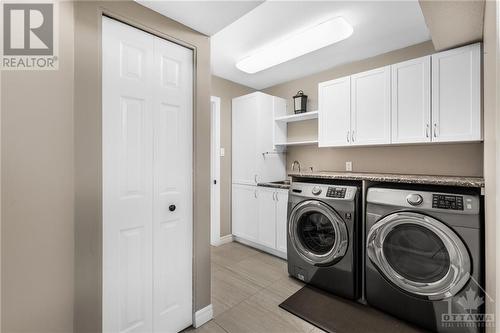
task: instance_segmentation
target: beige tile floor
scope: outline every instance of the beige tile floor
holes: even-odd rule
[[[212,333],[280,333],[285,332],[316,333],[323,332],[312,325],[278,307],[280,303],[304,286],[301,282],[288,277],[286,261],[234,242],[217,247],[212,247],[211,253],[212,263],[212,302],[214,313],[214,319],[196,330],[191,328],[190,332]]]

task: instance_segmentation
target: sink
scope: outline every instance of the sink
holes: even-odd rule
[[[285,180],[281,181],[277,181],[271,182],[271,184],[284,185],[290,185],[290,181],[288,180]]]

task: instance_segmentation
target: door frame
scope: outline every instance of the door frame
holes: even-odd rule
[[[207,306],[197,311],[195,287],[197,273],[195,249],[197,236],[195,227],[196,203],[197,202],[195,194],[196,188],[196,169],[199,168],[196,161],[196,146],[197,142],[196,119],[199,103],[197,102],[198,88],[198,76],[197,72],[198,54],[198,46],[166,34],[148,25],[140,23],[132,18],[123,15],[108,8],[100,7],[97,12],[99,29],[97,33],[98,41],[98,68],[99,74],[98,82],[99,98],[98,102],[99,106],[100,133],[101,135],[100,146],[101,150],[100,171],[102,170],[102,134],[104,130],[102,125],[103,107],[103,72],[102,68],[103,64],[103,51],[102,47],[103,31],[102,22],[105,17],[139,30],[153,36],[187,49],[192,52],[192,80],[191,113],[191,147],[189,151],[191,163],[190,169],[191,183],[189,190],[190,192],[190,211],[188,215],[190,216],[191,248],[191,272],[190,276],[191,284],[191,314],[192,312],[191,324],[196,328],[204,324],[213,318],[213,312],[211,303]],[[102,314],[104,306],[103,301],[103,255],[104,240],[102,236],[103,232],[104,222],[102,218],[102,213],[104,209],[102,197],[103,191],[104,174],[101,172],[100,177],[99,191],[101,204],[100,209],[101,218],[100,223],[100,235],[99,244],[101,248],[99,265],[101,265],[100,270],[100,275],[98,301],[100,306],[98,309],[98,317],[100,318],[99,327],[102,330],[104,322]]]
[[[221,149],[220,140],[221,129],[220,122],[221,102],[220,97],[215,96],[211,96],[211,167],[210,190],[211,194],[210,196],[211,208],[210,221],[211,219],[210,228],[210,242],[214,247],[220,243],[220,219],[221,215],[220,208],[220,154]]]

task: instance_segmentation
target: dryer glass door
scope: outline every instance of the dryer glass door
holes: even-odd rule
[[[289,236],[296,251],[303,259],[310,263],[320,265],[332,263],[345,255],[348,243],[348,233],[345,223],[331,207],[319,201],[313,200],[308,200],[297,205],[290,214],[289,225]]]
[[[470,258],[465,246],[455,232],[441,222],[431,217],[419,213],[407,212],[399,212],[387,216],[378,221],[370,230],[367,239],[367,254],[372,262],[387,279],[398,287],[414,295],[433,300],[437,300],[453,296],[467,283],[470,273]]]

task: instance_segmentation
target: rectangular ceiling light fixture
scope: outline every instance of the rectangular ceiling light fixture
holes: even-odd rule
[[[255,53],[237,62],[236,67],[242,71],[252,74],[277,65],[346,39],[352,35],[353,29],[351,25],[342,17],[335,17],[284,38],[259,50]]]

